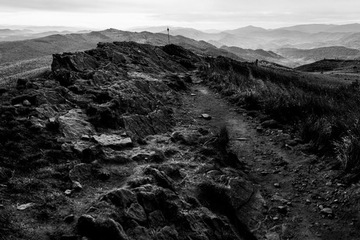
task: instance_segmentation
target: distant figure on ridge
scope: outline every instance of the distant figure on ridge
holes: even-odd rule
[[[167,28],[168,36],[168,44],[170,44],[170,39],[169,32],[169,28]]]

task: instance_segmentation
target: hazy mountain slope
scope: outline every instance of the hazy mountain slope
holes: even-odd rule
[[[248,26],[232,30],[223,31],[225,32],[225,33],[237,35],[240,34],[245,34],[262,33],[269,31],[265,29],[264,28],[252,26],[250,26],[252,25]]]
[[[236,47],[232,47],[222,46],[221,49],[223,49],[235,54],[240,57],[244,58],[250,61],[253,61],[257,59],[260,60],[264,60],[277,62],[278,60],[283,59],[283,57],[271,51],[267,51],[260,49],[255,50],[249,49],[244,49]]]
[[[360,32],[356,33],[353,33],[349,35],[347,35],[343,37],[338,41],[341,42],[341,45],[351,48],[360,48]]]
[[[307,33],[317,33],[321,32],[336,33],[343,32],[341,33],[352,32],[359,32],[360,30],[360,24],[356,23],[352,24],[337,25],[331,24],[308,24],[298,25],[287,27],[279,28],[281,29],[295,31],[299,31]]]
[[[303,25],[298,25],[287,27],[280,28],[280,29],[294,31],[299,31],[307,33],[312,33],[325,32],[337,25],[329,24],[301,24]]]
[[[350,73],[358,73],[358,72],[360,68],[360,61],[358,60],[343,60],[329,59],[325,59],[323,60],[297,67],[296,69],[300,71],[309,72],[321,72],[334,71],[338,71]]]
[[[335,46],[333,47],[325,47],[312,49],[308,49],[304,50],[305,49],[289,48],[283,48],[276,50],[278,51],[276,52],[285,57],[292,59],[314,60],[318,60],[326,58],[352,59],[356,58],[360,56],[360,50],[347,48],[345,47],[339,46]]]

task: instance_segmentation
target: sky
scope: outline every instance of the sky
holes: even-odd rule
[[[0,25],[24,25],[47,26],[69,26],[90,29],[104,29],[108,28],[127,29],[140,26],[167,26],[190,27],[200,29],[217,29],[221,30],[237,28],[252,25],[270,29],[275,28],[300,24],[320,23],[335,24],[360,23],[360,0],[354,0],[179,0],[101,0],[0,0]]]

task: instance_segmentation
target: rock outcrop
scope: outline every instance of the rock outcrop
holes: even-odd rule
[[[33,79],[19,79],[16,87],[1,94],[0,159],[0,183],[9,182],[13,192],[28,192],[26,196],[39,204],[32,214],[41,210],[42,215],[36,217],[35,224],[45,225],[50,229],[59,224],[57,218],[65,218],[64,213],[72,216],[73,221],[66,221],[61,234],[54,232],[46,233],[57,239],[78,239],[82,236],[92,239],[136,239],[213,240],[236,239],[255,239],[247,226],[246,210],[255,199],[257,190],[246,178],[239,165],[227,164],[232,161],[239,162],[235,155],[208,144],[217,138],[216,134],[207,129],[180,126],[174,115],[174,109],[180,106],[179,96],[187,91],[189,83],[198,80],[193,70],[208,68],[206,59],[175,45],[157,47],[129,42],[99,43],[97,49],[76,53],[54,54],[51,73],[47,73]],[[30,173],[31,180],[23,182],[22,175]],[[11,171],[15,170],[22,173],[12,177]],[[53,206],[62,206],[58,212]],[[39,199],[34,198],[35,193],[40,195]],[[30,232],[24,231],[25,238]]]

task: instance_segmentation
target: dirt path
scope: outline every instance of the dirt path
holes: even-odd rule
[[[357,215],[349,212],[346,206],[348,194],[340,183],[334,182],[331,177],[332,171],[324,168],[324,164],[318,161],[316,156],[306,154],[302,152],[303,146],[299,144],[288,134],[281,130],[259,129],[259,122],[248,115],[245,110],[236,109],[215,93],[203,85],[194,85],[191,90],[192,94],[184,96],[183,113],[193,117],[193,124],[202,125],[216,130],[225,125],[229,131],[231,148],[236,151],[238,157],[248,165],[250,176],[257,186],[266,203],[260,211],[262,211],[262,219],[255,219],[252,225],[257,227],[252,229],[260,239],[360,239],[360,235],[356,224]],[[207,121],[198,117],[205,113],[213,117]]]

